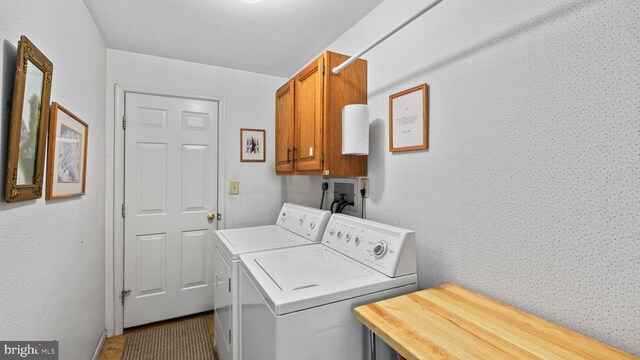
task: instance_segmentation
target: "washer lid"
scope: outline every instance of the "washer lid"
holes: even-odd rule
[[[219,230],[215,232],[216,236],[223,245],[224,249],[232,259],[237,260],[240,254],[251,252],[295,246],[312,244],[313,242],[305,238],[280,227],[275,225],[264,226],[234,229],[224,230]]]
[[[325,251],[315,251],[311,252],[287,252],[268,255],[258,258],[255,261],[275,283],[281,290],[290,291],[313,287],[364,276],[371,275],[371,271],[367,270],[342,256],[333,252]]]
[[[415,274],[392,278],[367,267],[321,244],[244,254],[240,256],[242,269],[251,281],[244,283],[244,276],[241,276],[241,288],[245,286],[255,286],[275,315],[282,315],[329,304],[407,285],[416,284],[417,278]]]

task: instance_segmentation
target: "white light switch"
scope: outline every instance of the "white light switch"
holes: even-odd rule
[[[238,195],[239,193],[239,181],[237,180],[231,180],[229,186],[229,194],[232,195]]]

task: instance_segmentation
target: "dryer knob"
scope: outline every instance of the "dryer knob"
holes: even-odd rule
[[[310,229],[312,230],[316,227],[316,223],[315,222],[311,222],[309,225]]]
[[[376,258],[380,258],[385,255],[385,254],[387,250],[387,244],[381,241],[377,243],[373,250],[374,254]]]

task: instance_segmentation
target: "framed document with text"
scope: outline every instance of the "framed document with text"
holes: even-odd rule
[[[428,149],[428,84],[423,84],[389,96],[389,151],[394,152],[425,149]]]

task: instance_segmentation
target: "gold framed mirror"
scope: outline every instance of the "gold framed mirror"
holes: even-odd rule
[[[42,194],[47,132],[53,65],[37,48],[31,41],[22,35],[18,45],[18,55],[12,102],[7,161],[7,169],[4,195],[7,202],[13,202],[40,198]]]

